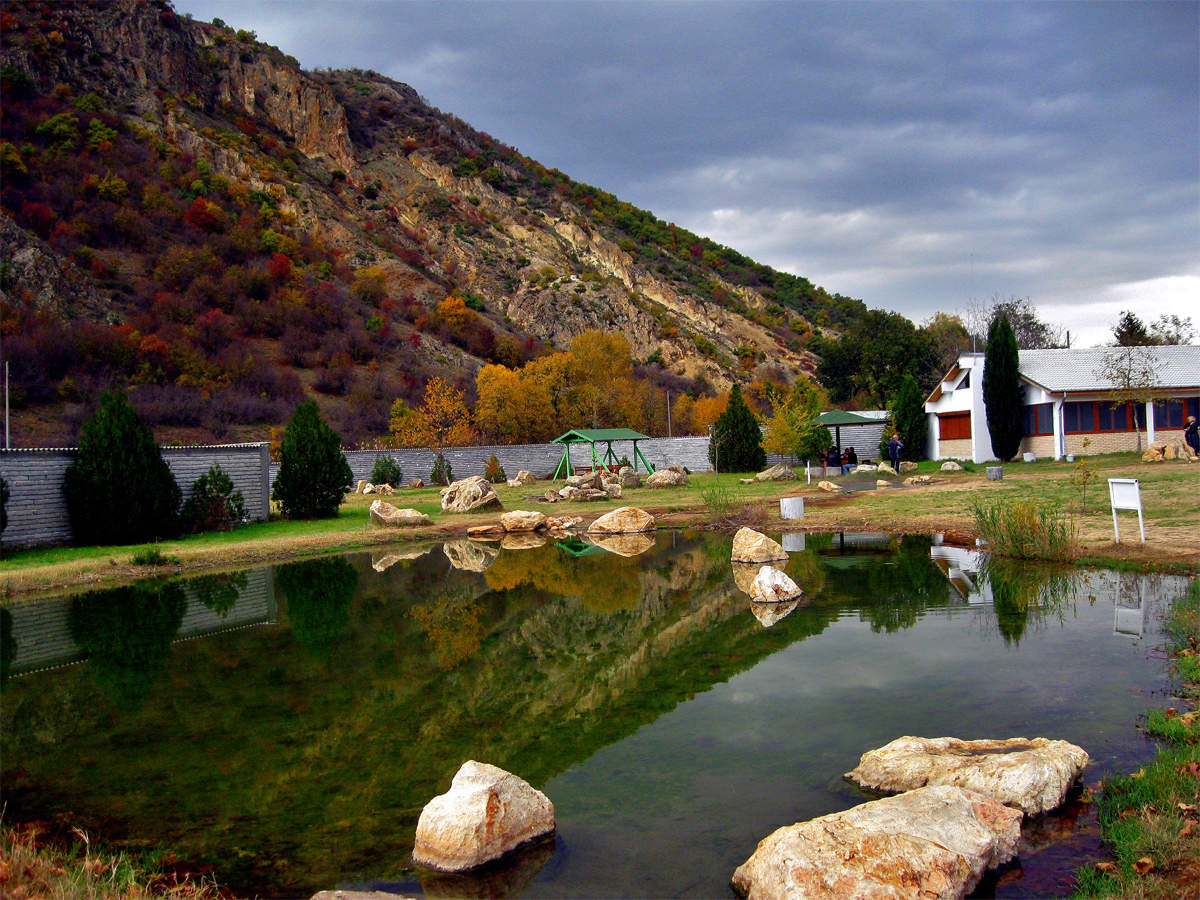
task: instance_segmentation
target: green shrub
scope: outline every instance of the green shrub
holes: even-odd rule
[[[139,551],[130,558],[131,565],[142,566],[157,566],[180,565],[179,558],[164,554],[156,547],[150,547]]]
[[[78,544],[117,544],[140,543],[174,535],[177,531],[181,492],[149,429],[139,418],[123,392],[116,389],[101,395],[97,412],[82,426],[76,459],[66,470],[63,489],[74,538]]]
[[[453,473],[451,465],[440,452],[438,453],[435,460],[431,473],[430,480],[432,484],[440,484],[444,486],[449,485],[453,480]]]
[[[713,426],[709,448],[709,458],[719,472],[757,472],[765,468],[766,458],[762,445],[762,432],[758,422],[742,398],[740,387],[735,383],[731,390],[728,406]]]
[[[710,513],[713,520],[721,520],[727,515],[732,503],[732,496],[728,487],[719,483],[715,483],[701,490],[701,498]]]
[[[228,531],[244,522],[246,517],[242,492],[234,488],[231,480],[219,465],[213,465],[208,472],[194,482],[189,499],[184,503],[181,513],[181,518],[186,528],[195,533],[214,531]]]
[[[393,487],[400,487],[403,482],[403,473],[399,464],[393,456],[378,456],[375,461],[371,471],[369,480],[373,485],[387,484]]]
[[[340,437],[320,417],[316,403],[310,400],[300,404],[285,431],[280,450],[280,469],[272,490],[272,499],[278,502],[283,516],[294,519],[329,518],[336,516],[339,506],[352,484],[352,473],[340,448]]]
[[[993,555],[1022,559],[1069,560],[1075,555],[1076,529],[1070,520],[1052,507],[1041,505],[1031,500],[1000,500],[993,502],[974,499],[970,502],[970,509],[974,518],[976,535],[986,541]]]
[[[504,483],[507,479],[505,471],[494,452],[485,463],[484,472],[484,476],[490,483]]]

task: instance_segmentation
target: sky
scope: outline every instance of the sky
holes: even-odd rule
[[[744,2],[522,2],[389,2],[385,0],[175,0],[176,9],[204,21],[221,18],[296,57],[303,68],[368,68],[413,86],[426,101],[547,165],[758,260],[921,323],[937,312],[960,313],[992,298],[1027,298],[1078,347],[1106,343],[1120,311],[1131,309],[1148,324],[1162,314],[1189,317],[1200,332],[1200,2]]]

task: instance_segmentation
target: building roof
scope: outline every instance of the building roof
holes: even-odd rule
[[[879,421],[874,418],[870,418],[851,412],[836,409],[818,415],[815,419],[816,424],[827,426],[841,426],[875,424]]]
[[[604,429],[573,429],[554,439],[554,443],[574,443],[581,442],[592,443],[602,441],[627,440],[642,440],[649,439],[649,436],[627,428],[606,428]]]
[[[1075,391],[1108,391],[1112,386],[1102,375],[1105,358],[1115,351],[1127,349],[1150,354],[1155,358],[1160,388],[1169,389],[1200,387],[1200,345],[1176,345],[1139,348],[1107,348],[1019,350],[1019,371],[1022,376],[1050,392]]]

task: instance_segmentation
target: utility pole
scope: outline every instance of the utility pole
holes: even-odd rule
[[[671,413],[670,396],[669,389],[666,392],[667,413],[668,427],[668,438],[672,437]]]

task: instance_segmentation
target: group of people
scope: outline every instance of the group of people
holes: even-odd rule
[[[858,459],[856,451],[853,447],[848,447],[843,451],[839,457],[836,447],[831,447],[827,452],[825,463],[826,470],[832,469],[836,469],[840,467],[842,474],[847,474],[853,470],[858,464]]]

